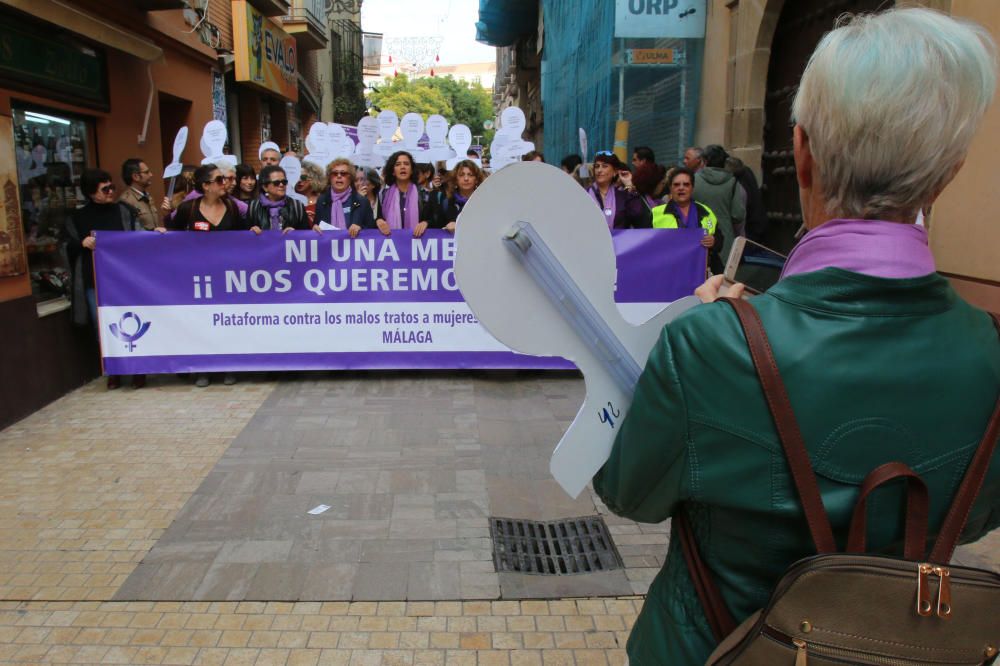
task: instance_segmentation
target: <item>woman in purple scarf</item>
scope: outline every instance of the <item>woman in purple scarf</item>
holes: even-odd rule
[[[375,228],[372,208],[367,198],[355,189],[355,168],[348,158],[338,158],[328,164],[326,172],[330,187],[317,199],[315,211],[315,220],[317,224],[326,223],[338,230],[346,230],[351,238],[355,238],[362,230]]]
[[[476,189],[485,179],[485,173],[471,160],[464,160],[458,163],[448,178],[447,190],[448,194],[442,210],[442,222],[445,230],[453,233],[459,216],[466,203]]]
[[[286,174],[280,166],[268,166],[261,170],[259,181],[261,193],[257,199],[251,201],[247,215],[249,228],[255,233],[271,230],[286,233],[292,230],[307,230],[311,228],[318,231],[320,226],[310,223],[304,205],[299,201],[286,196],[288,183]]]
[[[397,229],[411,230],[414,237],[420,237],[429,226],[429,222],[433,217],[422,203],[418,185],[412,180],[414,163],[411,155],[405,151],[398,151],[389,156],[383,171],[385,187],[379,200],[375,215],[377,228],[387,236]]]
[[[593,184],[586,190],[604,215],[609,229],[649,227],[649,223],[643,214],[644,210],[642,203],[636,195],[621,188],[618,182],[619,170],[628,173],[627,167],[610,151],[600,151],[595,156],[593,166]]]

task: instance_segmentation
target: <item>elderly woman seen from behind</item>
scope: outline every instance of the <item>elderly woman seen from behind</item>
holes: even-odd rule
[[[779,283],[750,302],[762,322],[798,422],[837,544],[842,547],[861,481],[875,467],[898,460],[918,471],[930,490],[930,535],[936,535],[972,454],[984,433],[1000,389],[1000,341],[989,316],[962,300],[936,269],[924,229],[913,224],[919,209],[931,205],[959,170],[996,87],[995,45],[984,29],[925,9],[908,8],[848,19],[822,39],[804,72],[794,104],[794,154],[807,235],[790,254]],[[700,305],[666,326],[653,348],[608,460],[594,479],[594,488],[614,513],[654,524],[672,516],[686,516],[709,574],[737,624],[767,603],[770,591],[791,563],[816,553],[741,326],[731,306],[722,302]],[[679,539],[671,538],[667,561],[651,587],[627,645],[631,666],[704,663],[716,643],[684,562]],[[963,541],[973,541],[1000,525],[1000,463],[994,453],[993,465],[967,521]],[[903,530],[900,502],[887,499],[868,511],[868,551],[897,553]],[[717,275],[697,291],[704,302],[716,300],[723,278]]]
[[[354,186],[355,167],[347,158],[337,158],[327,166],[326,172],[330,187],[320,197],[316,203],[316,223],[328,223],[336,229],[347,230],[351,238],[355,238],[361,230],[375,228],[373,211],[367,198],[356,190]]]

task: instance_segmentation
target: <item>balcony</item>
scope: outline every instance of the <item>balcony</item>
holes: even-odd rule
[[[290,0],[249,0],[249,3],[262,14],[269,17],[276,17],[283,16],[289,13],[291,6]]]
[[[325,0],[293,0],[292,6],[287,14],[282,17],[284,30],[296,38],[298,46],[300,51],[323,49],[327,47],[329,38],[326,22]]]

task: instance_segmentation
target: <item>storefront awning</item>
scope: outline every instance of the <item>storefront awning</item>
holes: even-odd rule
[[[536,31],[538,23],[538,0],[479,0],[479,20],[476,24],[477,31],[476,40],[485,44],[498,47],[512,45],[520,36]]]
[[[122,28],[72,6],[70,2],[59,0],[0,0],[0,5],[5,5],[78,34],[91,40],[134,56],[148,62],[157,62],[163,59],[163,50],[154,43]]]

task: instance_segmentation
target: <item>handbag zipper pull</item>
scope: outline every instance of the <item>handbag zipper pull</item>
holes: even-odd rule
[[[807,666],[807,661],[808,657],[807,650],[807,645],[805,641],[800,639],[793,639],[792,641],[796,648],[796,653],[795,666]]]
[[[927,617],[931,615],[933,611],[931,600],[930,601],[931,594],[929,586],[929,576],[934,569],[930,564],[918,564],[917,598],[916,611],[919,616],[923,617]]]
[[[946,619],[950,618],[952,611],[950,589],[950,571],[947,567],[935,566],[933,570],[940,580],[937,602],[936,613],[939,618]]]

